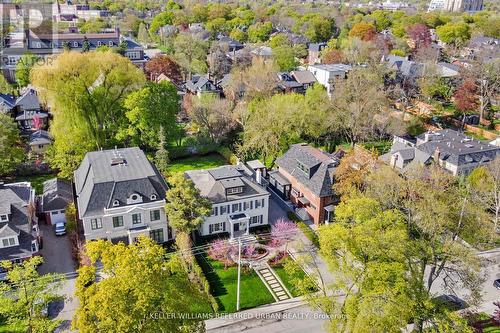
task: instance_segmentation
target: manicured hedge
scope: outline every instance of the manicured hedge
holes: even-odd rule
[[[204,274],[202,269],[199,265],[197,261],[197,259],[193,260],[192,265],[193,271],[200,281],[201,286],[202,286],[204,291],[208,297],[210,304],[211,302],[211,307],[213,308],[214,312],[218,312],[219,308],[219,306],[216,300],[212,294],[210,289],[210,285],[207,279]]]
[[[288,212],[287,215],[289,219],[295,222],[305,235],[315,246],[319,248],[320,247],[319,240],[319,239],[316,233],[308,226],[293,212]]]
[[[217,152],[225,158],[230,164],[235,165],[237,164],[238,160],[237,156],[227,147],[221,147],[217,149]]]

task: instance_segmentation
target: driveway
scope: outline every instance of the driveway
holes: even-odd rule
[[[61,236],[56,236],[52,225],[39,224],[40,229],[43,240],[43,247],[40,252],[44,259],[44,263],[39,268],[39,274],[54,273],[68,273],[76,271],[76,265],[71,254],[71,244],[67,235]]]
[[[279,199],[272,191],[268,191],[272,194],[271,195],[269,199],[269,224],[272,225],[278,220],[282,218],[288,219],[287,218],[287,211],[281,206],[285,204],[282,201],[281,205],[278,201],[282,199]]]

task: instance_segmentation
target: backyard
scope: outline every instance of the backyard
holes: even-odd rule
[[[219,312],[231,313],[236,311],[237,273],[237,266],[228,267],[226,270],[224,264],[210,258],[205,254],[201,254],[197,256],[198,262],[202,269],[210,285],[212,294],[216,299],[219,304]],[[245,269],[241,269],[240,300],[240,309],[247,309],[275,302],[273,297],[255,272],[256,271]]]
[[[206,169],[213,168],[224,165],[228,164],[228,163],[223,156],[217,153],[210,153],[210,154],[199,156],[199,155],[178,159],[171,161],[169,167],[169,172],[175,173],[188,171],[189,170]]]

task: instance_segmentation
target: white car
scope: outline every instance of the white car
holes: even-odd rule
[[[57,236],[61,236],[66,234],[66,230],[65,223],[60,222],[55,224],[55,235]]]

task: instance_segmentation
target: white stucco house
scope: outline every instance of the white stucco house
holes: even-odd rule
[[[315,64],[313,65],[309,65],[307,69],[313,74],[317,81],[327,89],[328,96],[331,96],[333,92],[334,86],[337,80],[341,80],[346,79],[348,72],[352,70],[352,66],[344,64]]]
[[[173,232],[168,223],[164,208],[167,186],[158,171],[138,147],[99,151],[87,153],[81,164],[74,174],[74,178],[78,216],[83,221],[84,233],[86,240],[107,239],[116,242],[122,241],[126,244],[134,243],[139,235],[147,235],[160,244],[174,238]]]
[[[269,192],[262,186],[252,179],[252,170],[241,164],[234,166],[230,165],[206,170],[194,170],[185,172],[185,176],[193,181],[194,185],[200,190],[200,194],[209,199],[212,203],[212,211],[210,216],[205,217],[205,221],[199,229],[200,235],[204,236],[228,232],[231,238],[237,237],[250,233],[250,228],[268,224],[269,202]]]

